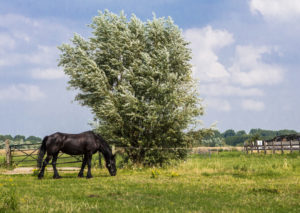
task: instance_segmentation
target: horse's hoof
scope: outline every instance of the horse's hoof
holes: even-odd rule
[[[89,179],[94,177],[93,176],[88,176],[85,178]]]
[[[61,179],[63,177],[59,176],[53,176],[53,179]]]
[[[42,179],[44,177],[42,176],[38,176],[38,179]]]
[[[85,176],[83,174],[79,174],[78,177],[79,178],[83,178]]]

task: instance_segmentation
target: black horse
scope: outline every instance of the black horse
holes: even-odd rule
[[[56,163],[58,155],[60,151],[67,154],[74,155],[84,155],[84,156],[80,172],[79,171],[78,177],[83,177],[83,172],[86,164],[88,164],[87,178],[92,178],[91,169],[91,165],[92,155],[98,151],[100,151],[104,156],[106,162],[106,166],[111,176],[115,176],[117,171],[116,168],[115,157],[112,153],[111,149],[105,140],[99,135],[91,131],[89,131],[78,134],[54,133],[54,134],[47,136],[43,139],[42,144],[39,150],[38,160],[38,166],[40,170],[38,177],[39,179],[43,178],[45,168],[51,159],[54,172],[53,178],[61,178],[58,173],[56,167]],[[48,153],[42,165],[43,158],[46,152]]]

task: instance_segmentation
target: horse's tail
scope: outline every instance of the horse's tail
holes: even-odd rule
[[[48,138],[48,136],[45,136],[47,137],[43,137],[45,138],[43,139],[41,147],[39,148],[39,152],[38,156],[37,165],[38,168],[41,168],[44,155],[45,155],[46,149],[46,142]]]

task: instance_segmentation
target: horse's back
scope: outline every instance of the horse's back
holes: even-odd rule
[[[48,140],[47,145],[49,152],[57,152],[61,151],[67,154],[76,155],[84,154],[90,152],[94,153],[97,151],[98,147],[95,141],[95,137],[92,131],[87,131],[89,132],[85,132],[77,134],[72,134],[57,132],[53,134],[48,136]]]

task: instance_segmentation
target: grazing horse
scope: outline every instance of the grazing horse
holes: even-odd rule
[[[43,178],[45,168],[52,158],[52,163],[54,174],[53,179],[61,178],[58,173],[56,167],[56,163],[58,155],[60,151],[67,154],[72,155],[84,155],[84,156],[80,172],[79,171],[78,177],[83,177],[83,172],[87,163],[88,166],[87,178],[92,178],[91,169],[91,165],[92,155],[98,151],[103,154],[106,162],[106,166],[111,176],[115,176],[117,171],[116,168],[115,157],[112,153],[111,149],[107,143],[100,135],[96,134],[92,131],[89,131],[78,134],[72,134],[60,133],[58,132],[51,135],[47,136],[43,139],[42,144],[39,150],[38,160],[37,160],[40,171],[38,177],[39,179]],[[42,165],[43,157],[47,151],[47,155]]]

